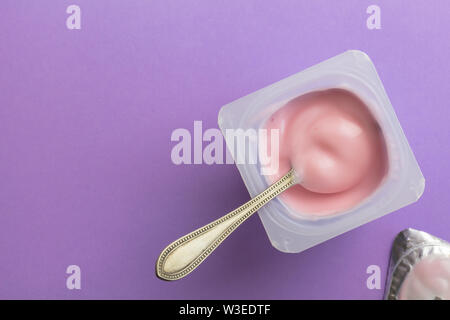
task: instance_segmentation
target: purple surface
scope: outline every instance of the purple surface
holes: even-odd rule
[[[391,241],[405,227],[415,227],[450,241],[449,182],[449,86],[450,80],[449,1],[350,1],[264,1],[121,1],[117,0],[37,1],[3,0],[0,5],[0,298],[135,298],[144,299],[223,298],[248,299],[382,298],[382,290],[368,290],[366,286],[366,267],[373,264],[381,266],[384,281]],[[173,165],[170,158],[172,131],[177,128],[192,128],[194,120],[202,120],[204,128],[217,127],[217,113],[222,105],[348,49],[360,49],[367,52],[374,62],[427,181],[425,193],[419,202],[299,254],[284,254],[271,247],[259,219],[255,216],[240,228],[196,271],[182,281],[167,283],[154,277],[154,263],[161,249],[177,237],[224,214],[249,199],[236,167],[229,165]],[[82,30],[68,30],[65,25],[67,6],[75,2],[82,8]],[[66,267],[73,263],[82,268],[82,290],[66,289]],[[366,29],[366,8],[373,2],[381,6],[382,30]]]

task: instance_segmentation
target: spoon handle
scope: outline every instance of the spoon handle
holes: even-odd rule
[[[254,213],[275,197],[296,183],[295,171],[292,168],[289,172],[261,193],[243,205],[222,217],[182,237],[168,245],[161,253],[156,262],[156,273],[158,277],[164,280],[177,280],[182,278],[194,270],[199,265],[241,224]]]

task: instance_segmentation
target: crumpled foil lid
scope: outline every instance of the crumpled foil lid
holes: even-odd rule
[[[429,258],[450,259],[450,243],[429,234],[425,232],[409,228],[399,233],[395,239],[392,247],[385,292],[385,299],[392,300],[400,299],[401,287],[407,277],[416,265],[423,260]],[[450,285],[450,279],[447,278],[447,281],[441,279],[444,287]],[[428,275],[422,272],[422,277],[427,277]],[[442,299],[442,297],[437,296],[433,299]]]

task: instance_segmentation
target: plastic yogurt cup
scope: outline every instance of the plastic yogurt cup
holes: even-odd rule
[[[361,101],[381,129],[386,156],[385,172],[373,189],[351,205],[338,207],[334,211],[332,207],[324,214],[315,214],[311,206],[296,206],[281,196],[271,201],[258,212],[272,245],[280,251],[295,253],[311,247],[414,202],[418,200],[424,191],[425,181],[419,167],[372,62],[364,52],[352,50],[341,54],[223,106],[219,112],[218,121],[222,133],[225,137],[228,130],[255,131],[266,128],[271,118],[291,101],[302,96],[331,91],[348,92]],[[262,175],[260,162],[236,161],[236,165],[251,196],[255,196],[269,186],[271,182],[267,175]],[[260,144],[257,139],[249,139],[247,151],[258,150]],[[239,155],[233,149],[232,154],[236,160]],[[227,147],[235,146],[226,139]],[[314,191],[315,183],[310,185]],[[333,206],[332,200],[329,205]]]

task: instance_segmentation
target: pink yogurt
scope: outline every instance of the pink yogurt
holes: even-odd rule
[[[416,264],[405,279],[401,287],[399,297],[400,300],[431,300],[435,299],[450,300],[450,257],[433,256],[429,256]]]
[[[380,127],[366,105],[354,93],[341,89],[328,89],[330,90],[312,92],[293,99],[274,113],[267,121],[265,126],[268,130],[279,129],[279,146],[278,169],[275,174],[268,176],[269,183],[273,183],[293,167],[301,178],[300,184],[292,187],[279,196],[286,204],[301,215],[327,216],[350,209],[359,204],[379,187],[388,170],[388,161],[385,140]],[[270,140],[267,147],[270,151]]]

